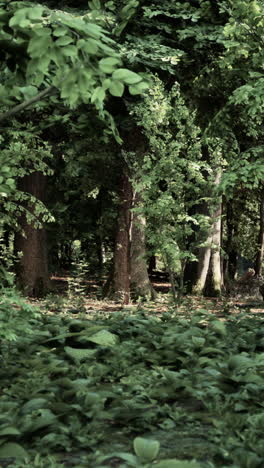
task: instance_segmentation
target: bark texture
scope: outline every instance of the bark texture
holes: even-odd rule
[[[227,235],[226,246],[225,250],[227,255],[227,259],[225,263],[224,271],[224,275],[227,280],[234,280],[236,275],[237,269],[237,264],[238,254],[235,247],[234,243],[234,239],[237,234],[238,226],[235,217],[234,209],[232,200],[226,203],[226,227]]]
[[[206,242],[207,246],[199,248],[198,265],[197,279],[192,292],[195,294],[200,295],[203,293],[209,269],[211,255],[211,251],[212,237],[210,234]]]
[[[261,276],[262,274],[262,270],[264,255],[264,189],[262,189],[261,196],[259,213],[260,215],[259,231],[258,238],[258,248],[254,267],[256,276]]]
[[[193,289],[193,293],[198,294],[204,293],[209,296],[216,296],[220,295],[223,287],[222,271],[221,264],[221,226],[222,204],[221,198],[219,199],[216,205],[212,218],[212,224],[204,247],[200,248],[198,262],[198,273],[196,282]],[[214,182],[216,186],[219,185],[221,177],[221,170],[218,170]]]
[[[132,198],[132,189],[127,170],[125,171],[122,177],[120,195],[120,204],[115,243],[114,258],[113,285],[113,294],[111,294],[115,300],[124,304],[128,304],[130,297],[130,235],[131,213],[130,211]]]
[[[141,298],[144,300],[154,299],[155,295],[155,292],[149,279],[147,266],[146,253],[146,244],[145,237],[146,221],[145,216],[141,213],[133,211],[132,213],[131,226],[131,248],[130,257],[131,271],[130,269],[131,277],[131,281],[130,285],[131,295],[133,299]],[[134,192],[133,203],[133,208],[136,208],[140,206],[142,202],[140,194],[138,192]]]
[[[213,223],[212,244],[211,258],[212,278],[211,276],[212,284],[212,294],[217,296],[221,294],[223,284],[222,280],[221,257],[221,224],[222,206],[220,201],[218,208],[215,213],[215,222]]]
[[[21,231],[15,234],[14,247],[16,253],[21,253],[21,257],[18,262],[17,267],[17,282],[19,286],[27,296],[40,297],[45,295],[48,290],[49,284],[48,259],[47,254],[46,233],[44,228],[38,229],[34,227],[33,223],[29,223],[24,213],[19,220]],[[44,201],[46,184],[46,178],[41,172],[35,172],[24,177],[19,184],[19,189],[32,195],[39,200]],[[34,214],[34,204],[26,205],[26,209],[32,214]]]

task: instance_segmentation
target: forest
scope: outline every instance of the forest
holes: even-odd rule
[[[264,464],[263,426],[264,422],[264,274],[264,122],[264,0],[48,0],[30,1],[0,0],[0,345],[0,466],[12,468],[130,468],[262,468]]]

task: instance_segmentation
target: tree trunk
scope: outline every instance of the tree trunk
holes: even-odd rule
[[[21,257],[18,262],[17,267],[17,282],[27,296],[39,297],[43,296],[47,292],[49,284],[49,280],[46,238],[46,233],[44,228],[38,228],[34,227],[33,222],[28,221],[24,213],[19,220],[21,231],[15,234],[14,249],[16,253],[21,252]],[[41,172],[33,172],[22,179],[19,184],[19,189],[32,195],[39,200],[44,201],[46,182],[46,178]],[[35,204],[28,203],[25,208],[34,215]]]
[[[150,259],[149,257],[148,270],[148,272],[151,276],[154,272],[155,269],[156,271],[156,257],[155,255],[151,255]]]
[[[220,199],[213,215],[214,220],[210,229],[205,246],[200,248],[198,262],[198,272],[196,284],[193,289],[193,293],[198,294],[202,294],[206,289],[206,294],[213,296],[217,296],[221,294],[223,282],[222,280],[221,261],[220,248],[221,250],[221,224],[222,202]],[[219,183],[221,178],[221,170],[218,170],[216,175],[215,182],[216,187]]]
[[[149,279],[147,268],[145,235],[146,221],[145,216],[141,213],[133,211],[131,219],[131,248],[130,257],[131,267],[130,271],[131,275],[131,283],[130,288],[133,299],[141,298],[144,300],[154,299],[155,295],[155,292]],[[139,193],[135,191],[133,199],[133,208],[139,207],[142,201]]]
[[[220,201],[218,208],[215,213],[215,217],[216,217],[215,221],[213,225],[212,242],[211,260],[212,276],[212,285],[211,290],[212,296],[217,296],[221,294],[223,283],[222,279],[221,262],[221,225],[222,205]]]
[[[260,276],[262,273],[262,267],[264,255],[264,190],[263,188],[261,192],[260,209],[260,222],[259,226],[258,243],[258,248],[256,257],[255,261],[255,265],[254,267],[256,276]]]
[[[113,285],[113,290],[111,295],[115,300],[124,304],[128,304],[130,296],[130,233],[131,215],[130,211],[132,198],[132,189],[128,174],[128,171],[125,171],[122,177],[120,195],[120,204],[115,243],[114,258]]]
[[[236,275],[238,254],[235,248],[234,243],[234,237],[237,232],[237,223],[234,216],[233,201],[228,201],[226,205],[226,226],[227,232],[226,249],[227,259],[225,265],[225,273],[224,275],[227,280],[234,280]]]
[[[195,294],[201,295],[202,294],[205,287],[206,279],[208,274],[211,255],[211,251],[212,237],[210,233],[206,242],[206,246],[199,249],[197,279],[192,291]]]

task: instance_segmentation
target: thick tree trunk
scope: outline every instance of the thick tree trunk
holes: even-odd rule
[[[115,243],[114,258],[113,285],[113,290],[111,296],[117,301],[126,304],[129,302],[130,294],[130,233],[131,215],[130,211],[132,198],[132,189],[127,170],[122,176],[120,196],[120,204]]]
[[[149,279],[147,268],[145,235],[146,221],[144,214],[133,211],[131,221],[131,246],[130,259],[131,267],[130,271],[131,277],[131,283],[130,285],[131,295],[133,299],[141,298],[144,300],[154,299],[155,295],[155,292]],[[141,203],[141,198],[139,192],[134,192],[133,203],[133,208],[139,207]]]
[[[259,225],[258,244],[258,248],[256,257],[255,261],[255,265],[254,267],[256,276],[260,276],[262,274],[262,270],[264,255],[264,190],[263,188],[261,193],[260,208],[260,221]]]
[[[17,267],[17,282],[27,296],[39,297],[43,296],[47,292],[49,284],[49,280],[46,238],[46,233],[44,228],[37,229],[31,221],[29,223],[24,213],[19,220],[22,231],[15,234],[14,248],[16,253],[21,252],[21,257],[18,262]],[[34,172],[23,178],[19,184],[19,189],[32,195],[39,200],[43,201],[45,197],[46,178],[41,172]],[[34,214],[34,204],[28,204],[25,208],[32,214]]]

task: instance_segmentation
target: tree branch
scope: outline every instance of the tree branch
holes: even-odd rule
[[[0,122],[1,122],[11,117],[17,113],[27,108],[36,102],[40,101],[42,99],[55,94],[57,93],[57,89],[53,86],[51,86],[42,91],[32,98],[17,105],[8,111],[4,113],[0,114]]]

